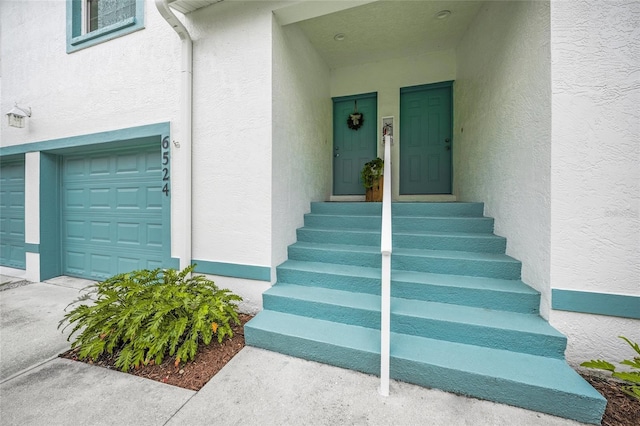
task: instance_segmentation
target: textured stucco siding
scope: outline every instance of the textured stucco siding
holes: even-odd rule
[[[177,117],[179,105],[179,64],[180,46],[172,29],[163,21],[152,2],[145,2],[145,29],[71,54],[66,54],[66,1],[2,1],[0,17],[3,39],[0,45],[2,82],[3,86],[0,109],[3,113],[2,128],[2,146],[74,136],[167,121]],[[22,107],[32,107],[32,117],[26,120],[25,129],[9,128],[4,115],[12,106],[15,101]]]
[[[457,75],[454,90],[454,192],[461,201],[485,201],[485,215],[496,218],[495,233],[508,238],[507,253],[522,261],[522,280],[542,293],[541,311],[544,317],[548,315],[550,299],[549,269],[550,211],[550,161],[551,127],[549,26],[549,4],[545,2],[489,2],[482,7],[457,48]]]
[[[590,0],[569,2],[552,2],[551,9],[552,92],[553,131],[551,189],[552,205],[551,226],[551,285],[555,288],[640,296],[640,2]],[[640,321],[593,315],[554,311],[551,318],[552,323],[569,337],[568,356],[579,362],[584,359],[601,358],[616,360],[632,354],[616,336],[623,334],[640,342]]]
[[[273,19],[273,89],[272,188],[272,263],[275,267],[287,259],[287,246],[296,240],[295,230],[303,225],[303,215],[310,210],[310,201],[327,201],[331,194],[332,177],[331,172],[332,148],[331,144],[332,126],[332,106],[329,93],[330,70],[299,28],[294,25],[282,27]]]
[[[331,70],[331,96],[336,97],[373,92],[377,92],[378,110],[377,125],[378,133],[378,156],[382,157],[384,153],[384,147],[381,137],[381,117],[393,116],[395,120],[394,127],[394,141],[391,152],[393,164],[398,165],[401,140],[400,130],[400,88],[418,85],[454,80],[456,71],[455,54],[453,50],[445,50],[357,65],[339,68]],[[408,196],[399,197],[399,169],[396,165],[392,170],[392,196],[394,200],[404,200],[417,197]]]
[[[193,259],[263,266],[271,266],[271,164],[272,160],[271,143],[271,77],[271,31],[272,13],[267,2],[223,2],[188,15],[188,23],[194,42],[193,191]]]

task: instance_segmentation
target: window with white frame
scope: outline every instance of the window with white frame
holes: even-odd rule
[[[144,0],[67,0],[67,49],[68,53],[91,46],[144,28]]]

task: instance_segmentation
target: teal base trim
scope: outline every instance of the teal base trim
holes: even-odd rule
[[[589,292],[559,289],[552,289],[552,308],[556,310],[594,314],[626,318],[640,319],[640,296],[625,295]]]
[[[271,281],[271,268],[262,266],[247,265],[199,260],[192,260],[192,264],[197,264],[195,272],[199,273],[248,279],[254,280],[267,281]]]
[[[29,243],[25,243],[24,248],[25,248],[25,252],[34,253],[39,253],[40,251],[40,246],[39,244]]]

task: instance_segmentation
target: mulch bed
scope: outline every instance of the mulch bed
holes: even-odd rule
[[[243,348],[245,344],[243,327],[253,316],[239,313],[241,324],[232,326],[234,334],[232,338],[224,340],[221,344],[214,340],[208,345],[200,345],[193,361],[175,365],[175,357],[166,357],[161,364],[151,364],[130,370],[130,374],[196,391],[200,389],[217,373]],[[115,363],[116,356],[106,354],[94,361],[86,360],[87,363],[116,370]],[[77,353],[79,349],[74,349],[61,354],[60,357],[78,361]]]
[[[581,373],[582,377],[586,380],[608,400],[605,413],[601,422],[602,426],[636,426],[640,425],[640,401],[624,393],[621,389],[621,383],[607,378]]]

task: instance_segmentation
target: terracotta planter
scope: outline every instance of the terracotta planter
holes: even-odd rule
[[[377,181],[376,180],[371,188],[366,188],[365,201],[370,202],[381,202],[383,197],[383,177],[380,177]]]

